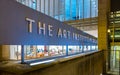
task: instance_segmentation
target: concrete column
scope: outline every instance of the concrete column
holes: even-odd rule
[[[99,9],[98,14],[98,47],[101,51],[101,49],[107,50],[109,48],[107,47],[108,45],[107,37],[108,39],[107,34],[108,21],[107,16],[110,8],[109,4],[110,6],[110,4],[109,0],[99,0],[98,4],[99,2],[98,11]]]
[[[98,49],[101,50],[108,50],[108,36],[107,32],[108,33],[107,31],[108,27],[107,29],[108,25],[108,18],[107,17],[110,10],[110,0],[98,0]],[[103,62],[104,65],[102,66],[104,67],[103,70],[104,68],[103,73],[106,73],[107,69],[106,65],[108,61],[108,51],[104,51],[104,55]]]

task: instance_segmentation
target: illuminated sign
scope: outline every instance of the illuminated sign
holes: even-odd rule
[[[8,0],[2,0],[0,3],[0,11],[2,11],[0,15],[0,44],[13,45],[74,45],[89,44],[89,45],[93,44],[97,44],[97,39],[90,35],[84,32],[66,24],[61,22],[42,13],[31,9],[18,3],[13,0],[14,1]],[[17,8],[20,7],[19,9]],[[17,14],[16,12],[17,9]],[[12,15],[9,15],[10,14]]]
[[[38,33],[38,34],[43,35],[47,35],[47,34],[51,37],[57,36],[59,38],[66,38],[70,39],[70,38],[77,40],[81,40],[79,39],[84,38],[88,39],[88,37],[82,35],[74,32],[70,32],[70,30],[63,29],[59,28],[54,28],[54,26],[49,24],[47,26],[45,23],[41,23],[40,21],[36,23],[39,25],[36,25],[38,30],[37,29]],[[35,24],[35,20],[28,18],[26,18],[26,20],[28,23],[28,32],[32,33],[32,26],[34,22]],[[53,31],[54,29],[57,35],[53,34]],[[71,37],[71,36],[72,36],[73,37]]]

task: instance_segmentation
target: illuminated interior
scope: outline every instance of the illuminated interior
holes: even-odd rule
[[[63,45],[51,45],[47,46],[41,45],[24,45],[24,56],[25,60],[35,59],[44,58],[55,57],[62,56],[66,56],[68,52],[68,55],[73,54],[80,53],[92,50],[97,50],[96,46],[84,46],[80,45],[82,46],[76,45],[77,46],[73,45],[68,45],[68,49],[67,51],[67,46]],[[9,50],[10,56],[10,60],[20,60],[21,58],[21,45],[10,45],[10,52]]]
[[[99,16],[98,15],[98,0],[15,0],[27,6],[43,13],[52,17],[61,21],[65,21],[74,20],[88,18],[93,17],[91,18]]]

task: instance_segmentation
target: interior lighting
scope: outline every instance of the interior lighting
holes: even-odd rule
[[[38,62],[30,63],[30,66],[32,66],[45,63],[49,63],[55,61],[55,59],[50,59],[52,60],[47,60]]]

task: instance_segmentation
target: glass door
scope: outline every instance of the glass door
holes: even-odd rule
[[[111,47],[110,58],[110,70],[113,71],[119,71],[120,63],[120,43],[114,43],[114,46],[113,43],[111,43]]]

